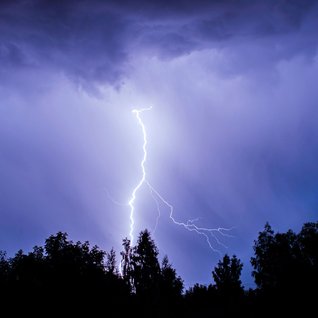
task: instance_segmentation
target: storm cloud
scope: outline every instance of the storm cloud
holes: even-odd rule
[[[317,7],[315,1],[195,1],[174,1],[172,5],[171,1],[88,1],[2,1],[0,6],[0,59],[3,71],[9,67],[50,68],[64,73],[79,84],[90,86],[94,83],[103,83],[120,84],[120,80],[129,72],[129,62],[136,53],[142,51],[149,55],[167,58],[172,58],[207,48],[217,48],[225,50],[238,46],[248,46],[250,41],[259,41],[261,45],[268,48],[266,58],[256,53],[258,58],[272,60],[288,58],[299,53],[315,54],[316,41],[314,31],[317,24],[316,19]],[[246,52],[246,61],[250,61],[251,52]]]

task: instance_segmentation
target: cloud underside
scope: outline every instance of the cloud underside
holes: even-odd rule
[[[317,7],[314,1],[243,1],[157,1],[153,2],[145,1],[103,1],[24,1],[2,1],[0,7],[0,52],[1,72],[4,78],[12,68],[50,68],[64,73],[78,84],[85,86],[105,83],[119,85],[122,79],[129,73],[132,57],[137,54],[144,54],[165,59],[172,59],[196,51],[215,48],[232,51],[236,49],[241,53],[239,57],[246,65],[252,60],[257,58],[259,64],[290,58],[298,54],[305,54],[311,56],[315,53],[316,45],[315,28],[317,24],[315,17]],[[250,43],[256,41],[259,52],[248,52]],[[266,56],[259,54],[262,49],[266,51]]]

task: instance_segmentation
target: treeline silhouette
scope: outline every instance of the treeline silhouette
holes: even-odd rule
[[[205,285],[197,284],[185,291],[182,278],[178,275],[166,256],[159,262],[159,252],[148,230],[142,231],[139,235],[136,245],[132,247],[128,239],[123,240],[120,265],[116,263],[116,254],[114,250],[106,252],[95,246],[91,247],[89,242],[72,242],[65,233],[60,232],[47,238],[43,247],[36,246],[27,254],[20,249],[13,258],[8,258],[5,252],[0,252],[0,306],[2,314],[8,311],[11,316],[18,312],[26,314],[59,315],[70,313],[74,314],[101,315],[105,317],[196,317],[204,315],[204,317],[285,317],[298,315],[305,316],[310,314],[316,307],[318,279],[318,223],[305,223],[300,232],[296,233],[290,230],[285,233],[275,233],[268,223],[254,242],[254,255],[251,259],[256,288],[244,290],[240,279],[243,263],[235,256],[224,255],[212,271],[213,284]]]

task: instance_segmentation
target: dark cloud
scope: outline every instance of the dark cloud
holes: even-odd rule
[[[72,6],[71,2],[49,2],[35,1],[21,2],[6,6],[1,12],[0,21],[1,38],[1,56],[4,65],[11,66],[15,60],[15,66],[26,65],[33,67],[47,67],[64,72],[76,81],[116,82],[122,72],[122,68],[126,59],[127,52],[126,39],[128,24],[123,22],[123,18],[112,12],[105,10],[99,11],[92,8],[83,8],[80,3]]]
[[[50,67],[64,72],[76,82],[84,86],[96,83],[119,83],[122,76],[129,68],[130,57],[137,51],[144,50],[150,54],[171,58],[209,47],[221,46],[224,41],[237,39],[244,42],[248,38],[287,34],[301,30],[309,14],[317,9],[315,1],[264,1],[248,1],[240,0],[218,1],[98,1],[51,1],[21,0],[19,1],[2,1],[0,5],[0,59],[3,67]],[[310,38],[312,46],[316,46],[317,41]],[[299,42],[298,51],[303,48]]]

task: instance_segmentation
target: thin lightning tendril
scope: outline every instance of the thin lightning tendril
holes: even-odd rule
[[[154,235],[156,231],[159,223],[159,220],[161,216],[160,204],[157,198],[154,193],[151,189],[152,188],[149,188],[150,192],[150,193],[152,197],[155,202],[158,214],[157,215],[155,225],[153,231]]]
[[[221,242],[217,235],[224,237],[234,237],[228,233],[234,228],[212,228],[200,227],[195,224],[200,218],[189,220],[185,222],[177,221],[174,216],[174,207],[147,181],[146,174],[146,170],[145,166],[147,159],[147,135],[146,128],[142,120],[140,115],[145,111],[151,110],[152,106],[148,108],[138,109],[131,110],[136,116],[139,126],[141,127],[143,138],[143,155],[140,167],[142,172],[140,180],[132,191],[128,204],[130,208],[130,241],[132,245],[134,238],[133,234],[135,222],[134,220],[135,208],[135,202],[138,190],[144,185],[147,186],[156,205],[158,213],[156,220],[155,226],[153,231],[156,232],[161,214],[161,205],[166,206],[169,210],[169,217],[173,223],[191,232],[194,232],[204,237],[211,250],[220,254],[222,253],[212,245],[211,238],[220,246],[227,248],[227,246]]]

